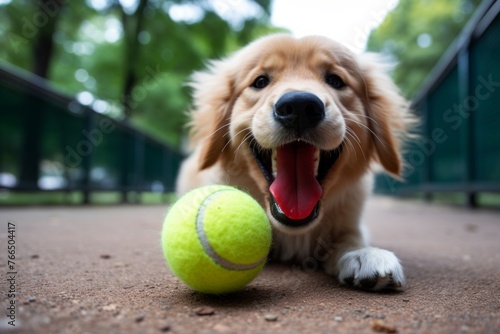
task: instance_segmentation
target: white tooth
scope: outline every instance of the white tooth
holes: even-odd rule
[[[272,158],[271,156],[272,164],[272,172],[274,177],[276,178],[277,174],[277,151],[276,149],[272,149]]]
[[[320,158],[320,149],[316,148],[314,158],[314,162],[315,174],[316,178],[318,174],[318,170]]]

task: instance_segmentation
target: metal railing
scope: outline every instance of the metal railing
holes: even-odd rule
[[[381,193],[398,194],[424,193],[428,196],[436,192],[466,192],[469,206],[476,206],[478,192],[500,192],[500,6],[500,2],[487,0],[483,2],[461,33],[432,71],[429,78],[413,101],[415,111],[422,121],[422,125],[419,131],[420,139],[409,143],[405,154],[406,166],[404,174],[406,182],[402,183],[391,179],[385,175],[378,176],[376,190]]]
[[[173,149],[126,123],[113,119],[79,103],[73,98],[58,93],[52,89],[47,81],[17,69],[0,65],[0,188],[12,191],[83,191],[83,203],[89,203],[90,193],[100,191],[120,191],[125,202],[127,192],[152,192],[163,193],[173,191],[176,176],[181,157],[177,150]]]

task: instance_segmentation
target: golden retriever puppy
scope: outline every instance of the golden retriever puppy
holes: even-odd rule
[[[250,193],[265,209],[273,228],[273,243],[272,258],[281,261],[296,261],[307,269],[321,264],[327,272],[338,277],[340,282],[356,287],[372,290],[401,287],[404,282],[403,269],[393,252],[369,246],[361,221],[364,204],[372,188],[372,164],[377,163],[393,176],[400,176],[402,166],[400,155],[401,137],[407,132],[408,105],[388,76],[372,57],[354,54],[338,43],[323,37],[309,37],[297,39],[287,35],[271,35],[254,42],[225,60],[211,62],[208,70],[194,74],[192,85],[194,92],[194,109],[191,114],[191,146],[193,151],[183,164],[177,182],[179,195],[195,187],[210,184],[226,184],[235,186]]]

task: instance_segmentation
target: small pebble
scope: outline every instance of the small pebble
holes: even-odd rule
[[[397,333],[397,329],[393,326],[388,324],[382,320],[376,320],[371,323],[371,327],[373,331],[381,333]]]
[[[107,254],[101,254],[100,257],[102,259],[110,259],[111,257],[111,255]]]
[[[34,259],[38,259],[39,257],[39,255],[38,254],[35,254],[31,255],[31,258]]]
[[[30,297],[28,297],[28,302],[31,303],[36,302],[36,298],[32,296]]]
[[[339,316],[335,316],[334,318],[333,316],[333,320],[337,322],[339,322],[343,321],[343,318]]]
[[[160,331],[162,332],[166,332],[170,331],[171,328],[170,325],[166,324],[162,325],[159,328]]]
[[[272,314],[266,314],[265,316],[265,320],[271,322],[277,321],[278,317],[276,315]]]
[[[411,299],[403,298],[402,301],[405,302],[409,302],[410,300]]]
[[[140,313],[139,315],[135,317],[135,322],[139,323],[142,322],[145,318],[146,314],[144,313]]]
[[[196,315],[203,316],[210,316],[214,314],[215,312],[215,310],[213,308],[209,307],[202,307],[195,310]]]
[[[108,304],[110,305],[103,306],[102,309],[104,311],[116,311],[117,307],[117,305],[115,304]]]

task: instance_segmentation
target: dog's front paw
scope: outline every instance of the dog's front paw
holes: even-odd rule
[[[399,289],[403,287],[404,281],[403,269],[398,259],[392,252],[377,248],[368,247],[348,252],[341,257],[338,263],[338,267],[339,273],[338,277],[340,282],[352,286],[374,291],[385,289]]]

